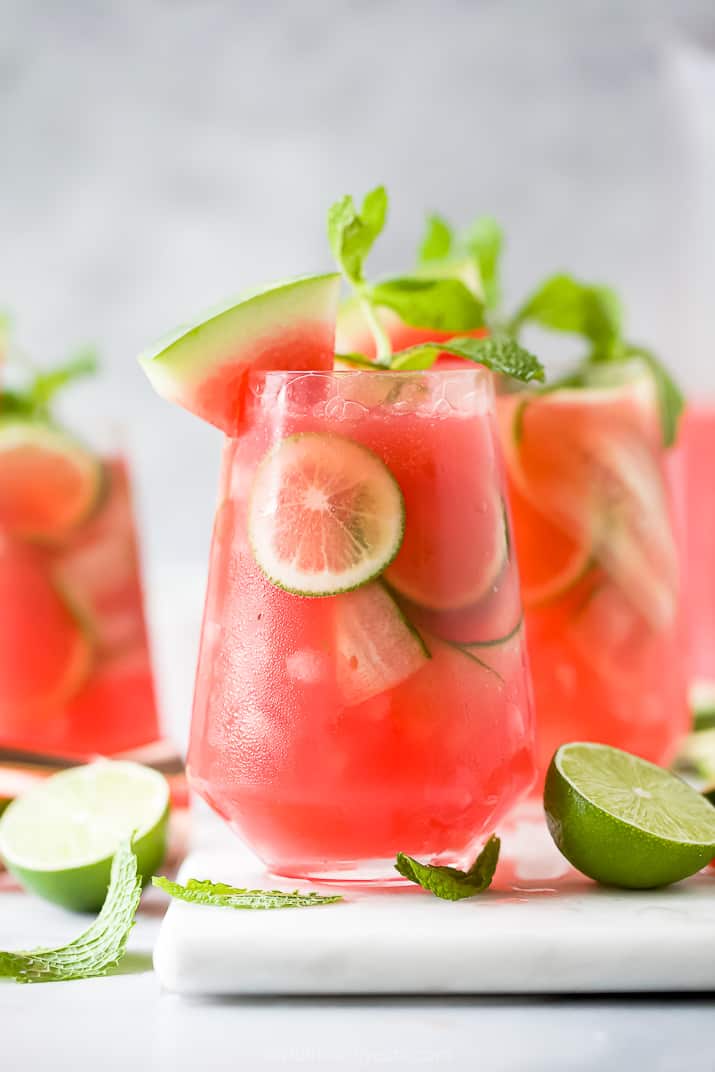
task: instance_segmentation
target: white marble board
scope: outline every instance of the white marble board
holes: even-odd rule
[[[163,922],[154,957],[155,968],[165,989],[186,995],[367,994],[547,994],[649,991],[715,991],[715,870],[665,890],[637,892],[602,889],[568,868],[551,843],[540,815],[535,811],[524,816],[519,826],[503,835],[502,860],[493,887],[482,896],[456,903],[443,902],[417,889],[347,892],[345,902],[316,908],[247,912],[173,902]],[[236,850],[195,851],[184,862],[179,878],[208,878],[243,886],[293,889],[297,883],[267,875],[236,841]]]

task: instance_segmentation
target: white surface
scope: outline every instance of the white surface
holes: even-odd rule
[[[255,1072],[323,1072],[365,1072],[374,1069],[410,1072],[423,1069],[480,1068],[493,1072],[597,1072],[644,1068],[649,1072],[677,1072],[686,1067],[708,1068],[715,1000],[700,996],[556,999],[448,997],[432,998],[324,998],[184,999],[163,991],[150,965],[164,904],[156,898],[142,907],[122,974],[102,979],[27,987],[0,980],[0,1059],[3,1069],[124,1072],[129,1066],[159,1072],[233,1072],[240,1067]],[[74,936],[84,921],[24,895],[0,895],[0,948],[58,941]],[[224,852],[234,844],[218,821],[201,808],[199,840]]]
[[[153,963],[162,982],[170,990],[189,995],[243,994],[572,993],[715,989],[715,876],[706,872],[689,882],[662,891],[634,892],[601,889],[567,869],[551,843],[542,820],[536,814],[504,839],[503,860],[492,889],[482,896],[457,903],[444,902],[413,888],[383,892],[346,892],[346,902],[307,910],[238,911],[173,902],[162,925]],[[250,888],[295,888],[296,882],[269,877],[254,859],[239,847],[194,853],[184,862],[178,879],[208,878]]]

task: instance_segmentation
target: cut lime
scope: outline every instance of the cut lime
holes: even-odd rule
[[[342,699],[347,706],[357,705],[396,686],[423,667],[430,657],[422,638],[406,618],[384,585],[376,581],[353,592],[344,593],[336,598],[336,625],[337,679]]]
[[[352,590],[376,578],[396,556],[404,534],[404,503],[398,483],[382,460],[369,449],[353,441],[331,434],[307,433],[284,438],[259,466],[254,482],[249,511],[249,535],[256,560],[268,579],[276,586],[302,596],[326,596]]]
[[[217,309],[195,324],[181,328],[138,359],[158,393],[218,427],[229,435],[236,435],[240,429],[243,393],[247,373],[253,370],[327,370],[333,367],[335,324],[341,277],[335,273],[301,278],[267,287]]]
[[[99,910],[103,902],[109,882],[112,858],[121,840],[134,834],[133,848],[137,858],[139,872],[146,882],[160,865],[165,854],[169,798],[168,784],[162,774],[132,762],[103,760],[98,762],[58,773],[10,804],[0,818],[0,853],[7,867],[28,890],[70,909],[85,911]]]
[[[546,777],[544,804],[549,829],[558,848],[574,867],[598,882],[628,888],[652,888],[676,882],[702,869],[715,856],[715,809],[705,798],[673,774],[631,754],[604,745],[578,742],[563,745],[555,754]]]
[[[0,528],[22,538],[50,542],[61,541],[91,514],[100,497],[103,484],[103,469],[97,457],[67,434],[49,425],[33,421],[0,421]]]

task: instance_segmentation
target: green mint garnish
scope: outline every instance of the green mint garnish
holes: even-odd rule
[[[154,877],[151,883],[174,898],[199,905],[224,907],[247,910],[265,910],[298,907],[311,907],[335,903],[343,900],[341,895],[321,895],[313,892],[305,893],[297,891],[287,892],[272,890],[252,890],[204,880],[189,879],[185,886],[161,877]]]
[[[602,358],[608,358],[616,351],[621,340],[623,315],[620,302],[615,293],[608,287],[596,284],[585,283],[565,274],[558,274],[546,280],[520,307],[510,323],[510,330],[517,335],[525,323],[534,323],[549,329],[584,336],[592,345],[593,351]]]
[[[421,241],[418,254],[418,265],[428,267],[431,262],[440,262],[449,258],[453,250],[455,239],[454,233],[448,222],[442,217],[436,214],[432,214],[427,218],[425,232]]]
[[[647,348],[629,344],[626,348],[626,356],[638,358],[646,364],[654,379],[660,414],[663,443],[666,447],[672,446],[676,441],[679,421],[685,405],[685,399],[677,384],[659,359]]]
[[[97,372],[98,362],[96,351],[92,348],[84,348],[66,362],[45,372],[41,372],[36,375],[29,389],[28,394],[37,412],[47,413],[51,402],[54,398],[63,388],[79,379],[92,375]]]
[[[388,280],[378,283],[369,288],[369,299],[373,305],[387,307],[396,313],[404,323],[413,326],[454,333],[473,330],[484,326],[484,306],[464,283],[456,278],[425,278],[408,276]]]
[[[466,872],[449,866],[423,864],[402,852],[398,854],[395,868],[402,876],[426,889],[442,899],[454,901],[474,896],[481,893],[489,887],[495,872],[500,852],[500,840],[496,835],[492,835],[472,866]]]
[[[495,219],[489,216],[479,217],[461,236],[461,242],[469,254],[479,273],[484,303],[487,310],[492,311],[498,309],[501,299],[500,264],[503,245],[503,230]]]
[[[428,217],[425,230],[418,252],[418,266],[426,271],[432,266],[449,267],[449,262],[453,263],[455,270],[466,260],[472,261],[479,283],[478,292],[482,300],[483,308],[489,313],[497,310],[501,299],[500,266],[503,244],[503,230],[493,217],[487,216],[479,217],[464,231],[457,234],[443,217],[433,214]]]
[[[0,392],[0,416],[26,417],[47,420],[51,418],[51,405],[58,393],[67,386],[79,379],[94,374],[98,367],[96,352],[90,348],[85,348],[60,365],[45,371],[38,371],[33,368],[29,381],[22,389],[8,389]]]
[[[626,341],[624,334],[624,317],[622,304],[614,291],[607,286],[580,281],[566,274],[559,274],[545,281],[522,305],[510,322],[510,330],[517,336],[525,324],[534,323],[549,329],[583,336],[589,345],[589,350],[584,359],[582,369],[587,369],[589,365],[627,361],[637,357],[645,363],[654,379],[658,398],[663,445],[671,446],[676,439],[678,423],[684,404],[684,399],[677,385],[663,364],[650,350]]]
[[[366,195],[358,212],[352,196],[347,195],[331,206],[328,213],[328,239],[335,258],[344,276],[354,288],[363,311],[375,339],[378,363],[388,364],[391,351],[389,337],[380,323],[372,305],[364,275],[364,263],[376,240],[384,228],[388,206],[388,198],[384,186],[379,186]]]
[[[141,881],[137,873],[136,858],[128,842],[123,842],[116,851],[112,865],[110,882],[104,904],[98,917],[80,937],[61,947],[12,952],[0,952],[0,977],[9,977],[24,983],[63,981],[88,978],[104,975],[122,959],[135,917],[141,893]]]
[[[397,370],[423,370],[431,367],[441,352],[446,352],[482,365],[494,372],[504,374],[525,383],[544,380],[544,369],[537,357],[512,338],[500,336],[487,336],[483,338],[459,337],[440,343],[418,345],[397,353],[393,357],[391,367]]]

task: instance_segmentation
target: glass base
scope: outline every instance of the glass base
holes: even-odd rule
[[[330,884],[388,888],[414,886],[395,870],[395,857],[388,859],[376,859],[356,861],[333,861],[321,863],[282,864],[277,865],[266,860],[266,866],[270,873],[280,877]]]

